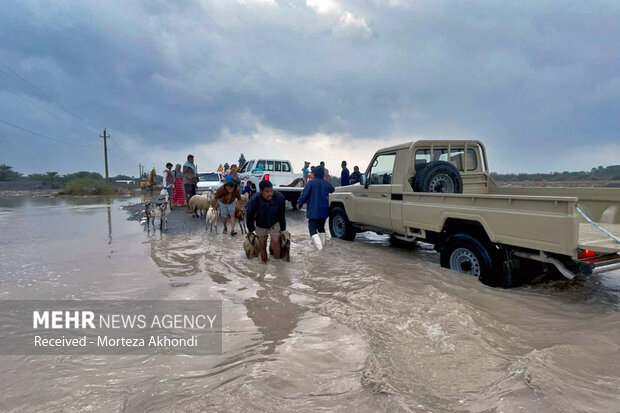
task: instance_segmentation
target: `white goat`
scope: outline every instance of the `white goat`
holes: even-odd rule
[[[215,227],[215,231],[217,235],[217,224],[218,218],[217,209],[216,209],[212,206],[210,206],[206,214],[206,230],[210,230],[210,232],[213,232],[213,227]]]
[[[249,201],[249,194],[247,193],[243,194],[242,194],[239,202],[241,208],[245,209]]]
[[[168,195],[166,193],[165,198],[165,202],[154,202],[150,201],[145,203],[145,207],[147,230],[150,230],[150,223],[152,220],[153,229],[155,229],[155,218],[160,218],[160,232],[164,229],[168,229],[167,223],[167,219],[171,212],[170,204]]]

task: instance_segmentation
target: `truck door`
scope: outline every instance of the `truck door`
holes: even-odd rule
[[[391,189],[394,165],[396,154],[380,154],[375,157],[368,170],[366,176],[367,185],[357,194],[356,201],[356,211],[358,219],[360,223],[370,225],[378,228],[391,229],[390,205],[391,199]]]

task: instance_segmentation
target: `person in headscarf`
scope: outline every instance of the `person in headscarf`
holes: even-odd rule
[[[174,171],[172,171],[174,179],[174,184],[172,202],[172,207],[177,205],[184,206],[185,204],[185,195],[183,185],[183,176],[180,164],[177,164]]]
[[[230,177],[231,176],[232,177],[232,181],[238,189],[239,188],[241,187],[241,180],[238,173],[239,168],[238,168],[236,164],[232,164],[230,169],[231,169]]]

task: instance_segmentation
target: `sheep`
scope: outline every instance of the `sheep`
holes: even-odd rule
[[[168,217],[171,212],[170,204],[168,194],[165,194],[165,203],[158,202],[154,202],[150,201],[145,203],[145,207],[146,219],[147,230],[150,230],[150,222],[152,221],[154,230],[155,228],[155,218],[160,218],[160,232],[164,229],[168,229],[167,222]]]
[[[260,249],[259,241],[257,236],[253,231],[246,236],[244,240],[243,246],[248,259],[258,257]]]
[[[213,228],[215,225],[215,231],[217,235],[217,223],[218,219],[217,214],[217,209],[212,206],[210,206],[207,212],[206,217],[206,230],[210,230],[210,232],[213,232]]]
[[[194,218],[198,218],[199,216],[197,212],[200,210],[202,215],[207,211],[214,195],[210,192],[206,192],[201,195],[193,195],[189,201],[189,207],[192,212]]]

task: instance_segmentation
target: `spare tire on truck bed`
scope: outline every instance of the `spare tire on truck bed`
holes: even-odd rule
[[[463,193],[463,183],[462,178],[458,170],[452,163],[444,161],[432,161],[425,166],[414,176],[413,187],[414,191],[419,192],[454,193]]]

